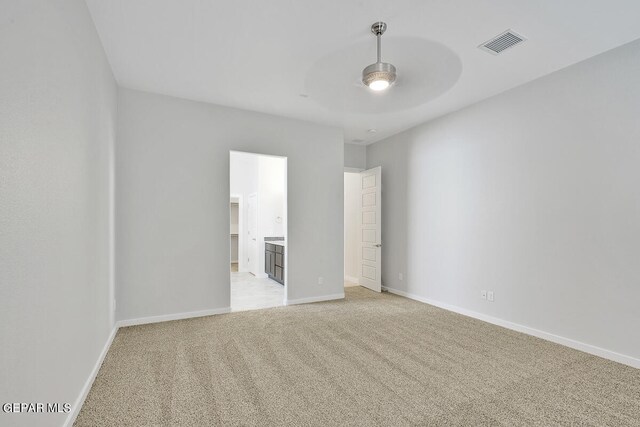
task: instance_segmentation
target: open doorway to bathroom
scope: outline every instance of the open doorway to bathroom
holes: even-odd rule
[[[287,281],[288,254],[287,247],[287,159],[282,157],[242,152],[230,151],[230,195],[229,199],[230,219],[229,227],[230,231],[231,311],[239,311],[279,306],[285,304]]]

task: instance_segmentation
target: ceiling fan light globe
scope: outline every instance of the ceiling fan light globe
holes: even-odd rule
[[[372,81],[369,85],[369,88],[375,91],[381,91],[387,89],[390,85],[388,81],[383,79],[378,79],[380,80],[376,80]]]

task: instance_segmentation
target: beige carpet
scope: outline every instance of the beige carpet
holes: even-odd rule
[[[640,425],[640,370],[632,368],[400,297],[359,288],[346,288],[347,300],[244,312],[120,329],[76,422],[76,426],[143,426],[286,425],[299,426],[503,425],[507,426],[534,425]]]

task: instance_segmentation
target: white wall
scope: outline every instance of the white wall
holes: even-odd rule
[[[358,275],[358,267],[357,263],[358,251],[358,218],[360,191],[360,177],[358,173],[347,173],[344,174],[344,252],[345,256],[344,265],[344,275],[346,280],[357,283]]]
[[[280,157],[266,156],[259,156],[259,226],[261,230],[262,237],[269,236],[274,237],[279,237],[284,236],[285,228],[285,223],[284,218],[286,215],[285,209],[286,159]],[[280,222],[276,221],[279,216]]]
[[[264,271],[265,247],[264,241],[265,237],[285,237],[285,233],[287,216],[285,211],[286,159],[280,157],[268,156],[258,156],[259,167],[258,171],[259,175],[258,185],[259,189],[258,194],[258,259],[260,276],[267,277],[267,275]],[[280,217],[280,223],[276,220]]]
[[[0,402],[75,402],[99,357],[112,329],[111,309],[112,287],[110,245],[112,157],[116,115],[116,85],[84,1],[4,0],[0,10],[0,193]],[[24,414],[10,415],[0,412],[0,425],[62,425],[67,414]]]
[[[383,202],[383,285],[426,298],[489,315],[640,359],[640,309],[640,152],[640,42],[635,42],[367,147],[367,166],[382,165],[384,191]],[[494,290],[496,302],[490,303],[480,298],[481,289]],[[405,281],[398,281],[399,272],[405,273]]]
[[[231,236],[230,244],[230,258],[232,263],[238,263],[239,259],[240,259],[239,246],[239,205],[238,203],[231,203],[230,210],[230,238]]]
[[[350,168],[365,169],[366,165],[366,146],[354,144],[346,143],[344,145],[344,166]]]
[[[248,198],[250,194],[258,193],[259,171],[259,156],[248,153],[236,152],[230,152],[230,193],[233,195],[242,195],[242,229],[239,238],[239,248],[242,252],[239,261],[238,269],[240,273],[249,271],[248,259],[249,255],[249,245],[247,232],[248,230]]]
[[[293,120],[130,90],[122,89],[119,93],[119,120],[116,153],[116,221],[118,225],[116,237],[118,320],[230,307],[228,262],[229,232],[229,151],[234,150],[288,157],[288,300],[340,295],[343,291],[343,149],[342,132],[338,129]],[[318,285],[318,277],[324,277],[324,285]]]

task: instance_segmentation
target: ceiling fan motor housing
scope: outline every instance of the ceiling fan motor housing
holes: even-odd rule
[[[391,85],[396,79],[396,67],[389,63],[377,62],[366,67],[363,71],[363,83],[368,86],[374,81],[379,80],[386,80]]]

